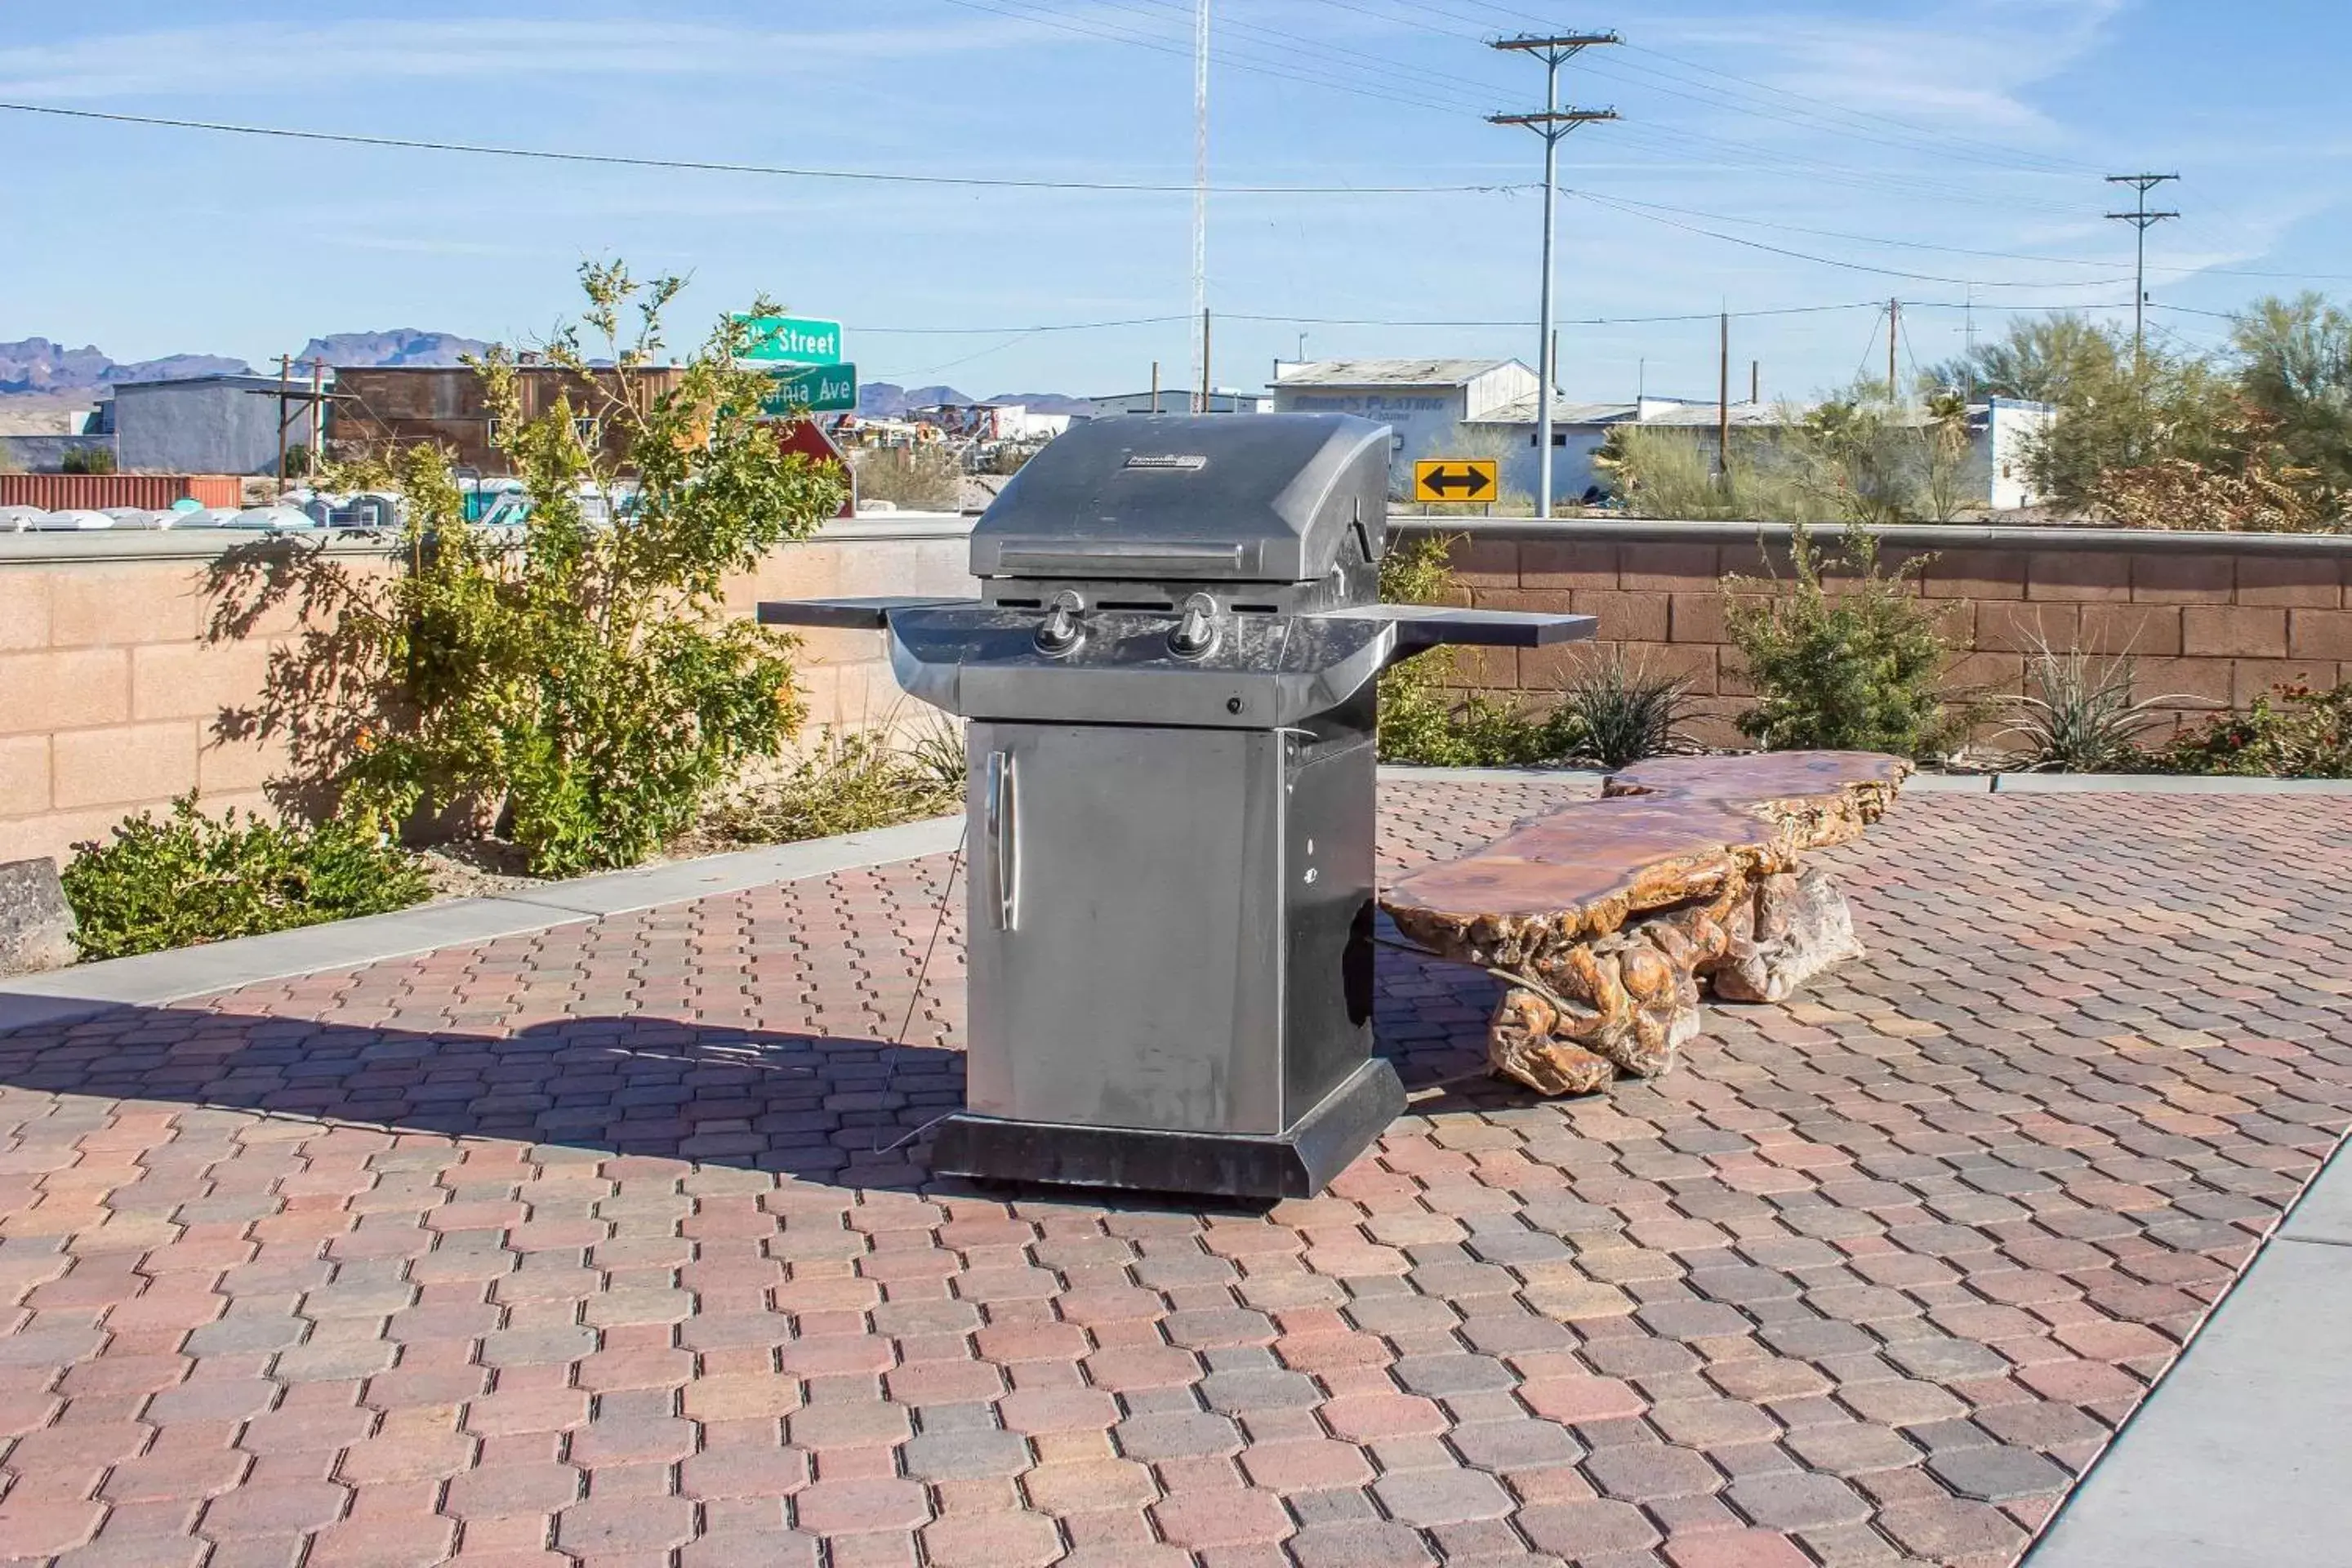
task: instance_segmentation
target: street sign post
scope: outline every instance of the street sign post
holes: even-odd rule
[[[761,402],[762,415],[783,416],[799,412],[830,412],[855,411],[857,400],[856,369],[854,364],[835,363],[824,365],[780,367],[769,373],[775,388]]]
[[[1496,459],[1434,458],[1417,461],[1414,467],[1413,500],[1424,503],[1492,502],[1498,492],[1498,465]]]
[[[842,329],[837,321],[775,316],[738,315],[734,319],[749,328],[749,337],[740,358],[748,363],[835,366],[842,362]]]
[[[837,464],[849,482],[849,493],[835,515],[841,519],[853,519],[856,514],[856,491],[855,470],[829,433],[813,420],[797,417],[773,426],[779,449],[787,455],[799,454],[819,462]]]

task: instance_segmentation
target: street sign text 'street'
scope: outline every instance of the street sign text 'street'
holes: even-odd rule
[[[854,363],[777,369],[770,374],[775,389],[760,405],[763,415],[779,416],[804,412],[835,412],[855,410],[857,399],[856,368]]]
[[[1416,461],[1414,468],[1413,500],[1425,503],[1488,502],[1496,499],[1499,488],[1496,459],[1433,458]]]
[[[842,361],[842,329],[837,321],[775,316],[736,316],[749,331],[741,359],[748,362],[835,366]]]

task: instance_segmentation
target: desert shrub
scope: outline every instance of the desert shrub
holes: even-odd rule
[[[273,659],[267,705],[249,730],[289,736],[302,784],[316,785],[329,808],[371,823],[490,824],[520,846],[537,874],[565,874],[637,862],[698,822],[708,801],[751,761],[780,755],[804,712],[793,686],[788,638],[725,613],[723,582],[780,543],[811,534],[844,499],[840,470],[784,453],[758,413],[768,380],[736,364],[748,331],[737,319],[721,322],[661,388],[643,374],[661,349],[660,315],[682,284],[673,278],[642,284],[614,262],[581,268],[593,352],[567,327],[542,351],[562,388],[527,418],[516,358],[496,348],[476,363],[502,446],[530,499],[521,526],[489,530],[469,522],[444,455],[422,445],[392,454],[404,500],[404,570],[387,578],[351,573],[327,555],[273,547],[224,561],[214,636],[248,636],[270,605],[298,596],[321,626]],[[579,431],[591,421],[622,454],[616,463]]]
[[[782,777],[736,792],[713,812],[710,828],[715,837],[739,843],[782,843],[874,829],[959,811],[967,777],[961,727],[940,721],[903,742],[885,731],[826,731],[796,766]]]
[[[2101,660],[2076,649],[2062,653],[2040,647],[2026,671],[2032,691],[2008,700],[2008,732],[2021,741],[2011,761],[2029,770],[2088,773],[2140,772],[2152,764],[2141,743],[2144,737],[2169,721],[2163,706],[2181,700],[2174,696],[2135,697],[2137,665],[2129,655]]]
[[[1940,689],[1939,676],[1947,650],[1931,607],[1910,588],[1927,558],[1913,557],[1890,573],[1880,565],[1876,538],[1864,528],[1847,529],[1834,570],[1835,591],[1824,580],[1823,561],[1809,530],[1799,526],[1790,542],[1791,579],[1784,582],[1733,577],[1725,582],[1732,599],[1728,631],[1758,693],[1757,704],[1738,717],[1739,730],[1768,749],[1855,749],[1916,756],[1938,751],[1960,725]]]
[[[429,881],[419,859],[352,822],[331,821],[314,829],[284,826],[247,814],[241,823],[235,810],[216,820],[201,814],[193,793],[174,801],[170,815],[160,822],[145,811],[114,827],[110,842],[80,844],[60,879],[77,920],[76,942],[84,959],[113,959],[403,909],[429,896]]]
[[[2303,685],[2284,685],[2256,700],[2247,711],[2212,717],[2200,729],[2184,732],[2156,754],[2158,764],[2168,772],[2287,777],[2352,778],[2352,681],[2324,691]]]
[[[882,502],[905,510],[953,512],[960,510],[963,468],[956,456],[939,445],[863,448],[850,454],[860,498]]]
[[[1710,447],[1689,428],[1650,428],[1628,424],[1612,426],[1593,461],[1630,515],[1659,519],[1812,521],[1830,521],[1834,514],[1789,442],[1778,437],[1735,430],[1729,479],[1717,472]]]
[[[117,456],[110,447],[75,447],[65,450],[60,460],[60,471],[67,474],[108,475],[117,472]]]
[[[1652,675],[1639,660],[1631,660],[1621,650],[1585,665],[1567,682],[1552,727],[1558,739],[1579,757],[1612,770],[1665,752],[1677,742],[1690,695],[1686,679]]]

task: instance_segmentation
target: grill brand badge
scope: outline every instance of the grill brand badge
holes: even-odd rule
[[[1194,454],[1131,454],[1125,458],[1124,467],[1129,469],[1191,472],[1203,469],[1209,464],[1206,456]]]

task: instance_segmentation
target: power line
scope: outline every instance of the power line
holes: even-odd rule
[[[1883,116],[1817,104],[1802,97],[1635,45],[1631,50],[1788,99],[1796,108],[1786,108],[1655,68],[1614,58],[1595,65],[1602,74],[1622,77],[1630,73],[1653,90],[1714,108],[1727,108],[1804,129],[1832,131],[1844,137],[1921,154],[2014,172],[2050,175],[2091,171],[2090,165],[2074,164],[1994,143],[1971,142]],[[1375,10],[1351,0],[1320,0],[1335,9],[1450,38],[1484,41],[1480,34],[1439,26],[1425,19],[1428,13],[1480,27],[1490,25],[1463,13],[1423,2],[1403,16]],[[1875,121],[1900,132],[1900,139],[1869,134],[1855,126],[1862,121]],[[1514,19],[1531,19],[1495,7],[1486,7]],[[2038,170],[2020,167],[2019,160],[2042,164]]]
[[[1192,184],[1065,180],[922,174],[672,159],[611,153],[593,153],[205,121],[1,101],[0,111],[254,137],[572,163],[836,181],[960,187],[1191,195]],[[1504,184],[1442,185],[1299,185],[1239,184],[1213,187],[1217,194],[1285,195],[1495,194],[1529,187]]]
[[[2096,286],[2124,279],[2071,279],[2057,283],[1990,281],[1917,272],[1824,257],[1724,233],[1643,210],[1625,202],[1588,190],[1571,190],[1566,194],[1648,221],[1756,250],[1826,266],[1888,277],[1990,289],[2023,289]]]
[[[1526,328],[1539,325],[1534,319],[1412,319],[1255,314],[1223,311],[1225,320],[1303,325],[1377,326],[1415,328]],[[1555,318],[1553,325],[1560,327],[1592,327],[1715,321],[1722,312],[1707,311],[1587,318]],[[1734,319],[1812,314],[1867,309],[1884,309],[1881,301],[1866,300],[1838,303],[1757,309],[1729,312]]]

